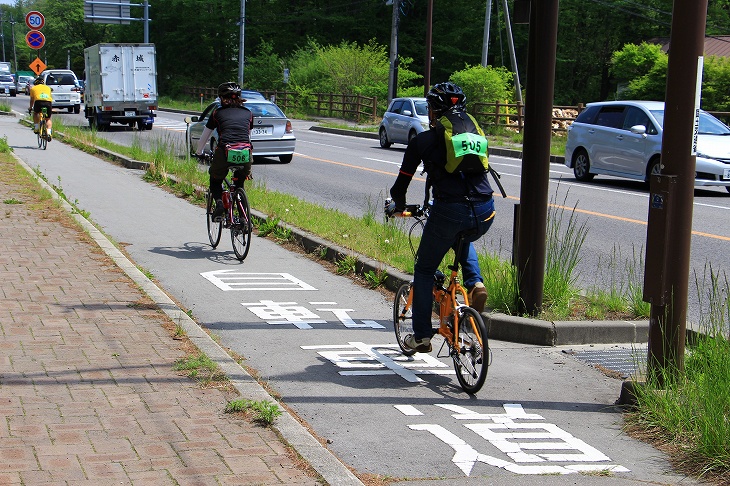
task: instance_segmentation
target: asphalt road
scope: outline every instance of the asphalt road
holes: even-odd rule
[[[530,484],[532,475],[539,474],[540,484],[637,484],[651,481],[663,484],[693,483],[672,472],[664,456],[654,449],[621,433],[621,413],[613,406],[621,384],[560,349],[491,341],[492,363],[486,385],[475,398],[463,393],[454,379],[449,361],[433,354],[406,359],[399,355],[390,327],[391,297],[363,288],[344,277],[334,275],[314,261],[285,250],[271,240],[254,238],[248,259],[241,265],[234,257],[226,236],[217,251],[208,247],[203,210],[143,181],[141,171],[127,170],[53,141],[46,152],[37,149],[30,129],[17,130],[2,119],[3,127],[16,154],[62,188],[69,200],[74,201],[144,269],[226,347],[238,353],[322,439],[341,460],[359,472],[391,477],[428,480],[430,484]],[[265,164],[254,168],[258,178],[284,178],[290,168],[307,165],[311,173],[331,172],[341,167],[358,175],[362,169],[326,162],[339,148],[324,155],[297,155],[291,165]],[[575,471],[612,470],[609,476],[590,474],[576,478]],[[380,174],[382,162],[375,161],[365,173]],[[329,136],[327,144],[340,147],[342,138]]]

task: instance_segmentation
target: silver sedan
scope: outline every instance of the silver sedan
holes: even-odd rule
[[[251,140],[253,147],[254,159],[258,157],[278,157],[283,164],[291,162],[295,148],[296,137],[293,132],[292,125],[290,121],[277,105],[265,99],[249,99],[244,104],[254,115],[253,122],[254,126],[251,131]],[[218,102],[212,102],[200,115],[186,118],[187,128],[186,139],[191,152],[195,151],[209,117],[214,109],[220,106]],[[214,151],[218,142],[218,133],[214,130],[209,142],[210,150]]]

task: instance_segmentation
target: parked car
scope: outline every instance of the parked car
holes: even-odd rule
[[[251,132],[251,140],[253,148],[254,160],[261,156],[277,156],[282,163],[288,163],[292,161],[296,139],[292,129],[292,125],[290,121],[277,105],[263,98],[258,98],[249,94],[246,98],[245,106],[254,114],[253,122],[254,126]],[[186,139],[191,153],[195,152],[204,128],[212,111],[221,105],[216,101],[207,106],[200,116],[186,117],[187,127]],[[214,151],[218,142],[218,133],[214,130],[209,142],[210,150]]]
[[[85,84],[85,80],[77,80],[77,86],[79,87],[80,91],[79,91],[81,103],[84,103]]]
[[[254,99],[259,99],[264,100],[266,99],[260,92],[252,90],[242,90],[241,93],[241,97],[247,100]]]
[[[655,101],[613,101],[589,103],[568,129],[565,157],[565,165],[573,170],[575,178],[580,181],[589,181],[599,174],[638,180],[647,181],[650,175],[661,173],[660,161],[664,114],[664,103]],[[730,193],[730,129],[719,120],[705,111],[700,109],[695,178],[695,186],[724,186]]]
[[[16,92],[15,82],[12,75],[6,75],[2,74],[4,75],[0,75],[0,94],[4,94],[13,97],[15,97],[17,93]]]
[[[380,123],[379,128],[379,139],[381,148],[388,148],[394,143],[407,144],[413,137],[429,128],[428,109],[426,98],[394,98],[391,102]]]
[[[47,69],[41,73],[44,83],[50,87],[52,91],[53,100],[52,108],[66,108],[69,112],[80,113],[81,98],[80,91],[81,89],[78,84],[78,80],[74,72],[70,70],[60,69]]]
[[[32,76],[22,75],[17,77],[16,84],[16,93],[22,92],[29,95],[29,87],[26,93],[26,86],[29,82],[31,86],[35,78]]]

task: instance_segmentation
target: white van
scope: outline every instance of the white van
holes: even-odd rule
[[[51,88],[53,99],[52,108],[67,108],[69,113],[80,113],[81,100],[80,89],[77,78],[74,72],[70,70],[60,69],[47,69],[41,73],[44,83]]]

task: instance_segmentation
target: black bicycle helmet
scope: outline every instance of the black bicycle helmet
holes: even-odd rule
[[[465,109],[466,100],[466,96],[458,85],[451,82],[443,82],[435,85],[430,89],[426,96],[427,102],[436,115],[440,115],[449,110],[454,109],[461,110]]]
[[[233,82],[227,82],[219,85],[218,90],[218,96],[221,98],[229,98],[236,99],[240,98],[241,92],[241,87],[237,83]]]
[[[42,77],[40,76],[34,80],[34,85],[37,85],[44,84],[44,81]]]

